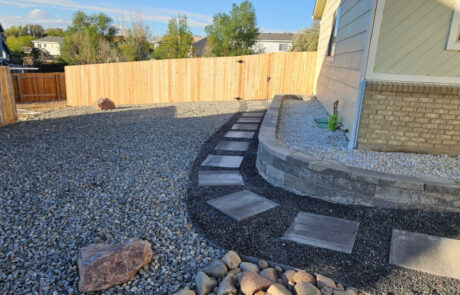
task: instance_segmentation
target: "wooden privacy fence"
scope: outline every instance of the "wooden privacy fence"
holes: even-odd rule
[[[238,98],[247,100],[260,99],[265,99],[281,93],[304,94],[311,94],[313,89],[314,73],[316,61],[316,52],[286,52],[244,56],[228,57],[176,59],[74,66],[65,66],[65,73],[67,92],[67,104],[73,106],[82,106],[89,105],[95,100],[101,97],[107,97],[111,99],[117,104],[137,104],[232,100]]]
[[[15,99],[18,103],[46,101],[66,99],[65,73],[26,73],[22,74],[16,73],[11,75],[15,91]]]
[[[9,67],[0,66],[0,126],[1,126],[16,122],[17,120],[16,106],[14,98],[14,93],[10,71]]]

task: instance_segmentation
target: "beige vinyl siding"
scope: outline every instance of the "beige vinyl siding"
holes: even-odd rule
[[[460,77],[460,51],[446,51],[446,46],[456,0],[386,0],[384,8],[374,68],[374,73],[408,75],[450,77]]]
[[[373,0],[330,0],[326,2],[324,13],[321,20],[321,28],[318,47],[318,51],[316,71],[316,90],[315,94],[329,113],[333,113],[333,102],[339,99],[339,120],[346,128],[351,130],[357,98],[364,53],[367,43],[373,4]],[[341,13],[335,55],[334,57],[326,57],[327,50],[334,19],[334,14],[340,3],[342,2]]]

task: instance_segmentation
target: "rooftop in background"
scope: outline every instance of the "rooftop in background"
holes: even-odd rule
[[[47,42],[62,43],[63,39],[63,37],[55,36],[47,36],[45,37],[33,40],[32,42]]]
[[[292,41],[293,37],[294,37],[294,33],[263,33],[259,36],[258,40],[271,41]]]

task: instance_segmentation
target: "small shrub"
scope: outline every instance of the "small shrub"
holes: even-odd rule
[[[332,114],[331,116],[330,114],[330,117],[328,121],[328,129],[332,131],[335,131],[337,128],[337,119],[336,115]]]

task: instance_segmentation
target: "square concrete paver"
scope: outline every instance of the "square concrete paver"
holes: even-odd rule
[[[246,190],[237,192],[215,199],[208,201],[207,203],[221,212],[237,221],[241,221],[242,220],[266,211],[280,205],[260,196]]]
[[[215,148],[216,150],[231,151],[247,151],[248,148],[250,143],[249,142],[233,141],[220,141]]]
[[[198,171],[198,182],[199,186],[225,186],[240,185],[244,185],[243,179],[241,175],[238,171]]]
[[[351,254],[358,229],[359,222],[333,217],[303,212],[299,212],[291,225],[285,233],[283,238],[289,240],[303,244]]]
[[[237,123],[259,123],[261,120],[261,118],[241,118],[237,120]]]
[[[243,131],[228,131],[225,135],[225,137],[230,138],[245,138],[250,139],[254,137],[255,132]]]
[[[392,234],[389,263],[398,266],[425,272],[437,275],[460,279],[460,240],[446,238],[411,232],[393,229]]]
[[[254,117],[258,118],[263,117],[264,113],[262,112],[247,112],[245,113],[244,114],[243,112],[242,117]]]
[[[257,130],[258,126],[258,124],[254,124],[240,123],[235,123],[232,127],[231,129],[233,130],[237,129],[235,130]]]
[[[239,168],[243,159],[243,156],[238,156],[216,155],[208,155],[201,165],[204,166],[208,166],[226,168]]]

